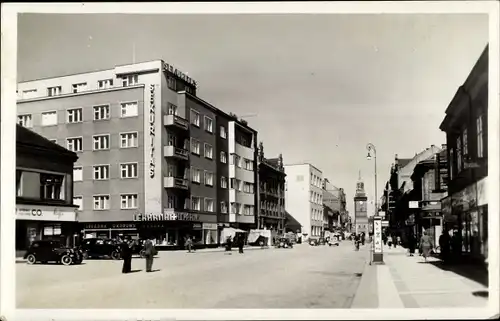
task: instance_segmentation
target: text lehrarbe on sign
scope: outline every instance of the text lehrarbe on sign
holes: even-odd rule
[[[183,212],[164,212],[166,213],[152,214],[136,214],[132,217],[134,221],[200,221],[199,215],[191,213]]]

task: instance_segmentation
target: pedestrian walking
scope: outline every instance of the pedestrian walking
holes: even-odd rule
[[[186,240],[185,241],[185,247],[188,251],[188,253],[191,253],[193,245],[193,242],[190,236],[187,236]]]
[[[387,245],[387,235],[385,232],[382,236],[383,244],[386,245]]]
[[[152,268],[154,257],[157,253],[157,250],[156,250],[152,241],[149,237],[145,242],[145,254],[146,268],[146,272],[152,272]]]
[[[439,238],[440,253],[440,257],[443,262],[444,263],[448,263],[450,258],[450,248],[451,238],[447,229],[444,229],[441,234]]]
[[[451,239],[451,244],[452,256],[454,261],[459,261],[462,249],[462,245],[460,237],[459,232],[458,230],[455,230]]]
[[[244,253],[244,242],[245,244],[244,235],[242,234],[240,234],[238,238],[238,243],[239,253],[242,254]]]
[[[429,257],[431,249],[434,247],[431,237],[429,235],[428,236],[426,231],[424,231],[422,236],[420,242],[422,249],[422,256],[424,257],[424,261],[427,262],[427,257]]]
[[[232,246],[232,241],[231,236],[228,236],[226,240],[226,252],[228,252],[228,254],[231,254]]]
[[[411,232],[408,237],[409,257],[410,256],[414,256],[416,244],[416,238],[413,232]]]
[[[387,239],[387,243],[389,247],[389,250],[392,246],[393,242],[392,236],[390,235],[388,235]]]
[[[398,235],[396,238],[396,244],[399,246],[401,246],[401,237]]]
[[[131,271],[131,267],[132,253],[131,242],[127,239],[129,238],[125,238],[121,243],[120,245],[121,251],[121,256],[123,260],[122,271],[122,273],[130,273]]]

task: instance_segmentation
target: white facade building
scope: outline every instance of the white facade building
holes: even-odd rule
[[[324,233],[323,210],[323,193],[322,189],[323,179],[323,173],[311,164],[306,163],[304,164],[297,164],[285,165],[286,181],[287,185],[286,190],[286,211],[292,215],[302,226],[302,233],[307,237],[319,237]]]

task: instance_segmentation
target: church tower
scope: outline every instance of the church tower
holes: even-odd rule
[[[354,197],[355,213],[354,221],[355,229],[356,234],[364,232],[368,236],[368,227],[367,204],[367,198],[364,187],[364,183],[361,177],[361,170],[359,173],[358,181],[356,185],[356,192]]]

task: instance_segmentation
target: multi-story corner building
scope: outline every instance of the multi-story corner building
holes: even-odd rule
[[[458,90],[446,110],[446,115],[439,128],[446,133],[448,156],[448,196],[441,201],[446,227],[457,231],[462,243],[462,251],[464,255],[469,255],[475,259],[484,260],[488,258],[488,205],[487,194],[488,168],[488,65],[488,45],[486,47],[462,86]]]
[[[323,192],[322,188],[323,174],[318,168],[308,163],[298,164],[285,165],[285,172],[287,177],[286,182],[286,211],[290,213],[302,226],[302,234],[307,237],[319,237],[324,233],[323,206]]]
[[[15,244],[16,254],[22,254],[33,241],[44,239],[58,240],[67,245],[72,245],[79,236],[79,230],[77,224],[77,205],[73,205],[73,166],[78,157],[75,153],[68,150],[23,127],[18,125],[16,132],[16,236]]]
[[[18,83],[18,123],[77,153],[80,157],[74,168],[75,201],[80,207],[79,221],[83,223],[84,232],[94,236],[113,237],[119,234],[146,235],[155,238],[159,245],[182,245],[185,236],[190,235],[199,243],[210,245],[218,243],[221,225],[254,225],[256,197],[254,186],[256,179],[256,131],[233,115],[227,114],[196,96],[196,82],[177,69],[161,60],[118,66],[111,69]]]
[[[259,174],[259,184],[260,206],[258,218],[258,229],[269,229],[273,238],[278,235],[282,235],[285,231],[285,221],[286,217],[285,206],[285,180],[286,176],[283,162],[283,158],[281,154],[276,158],[266,159],[264,156],[264,150],[263,143],[260,141],[258,154]]]
[[[325,178],[323,181],[323,203],[325,211],[325,224],[330,231],[337,230],[343,227],[343,215],[345,215],[345,205],[346,207],[345,195],[343,189],[337,187],[330,183],[328,179]]]

